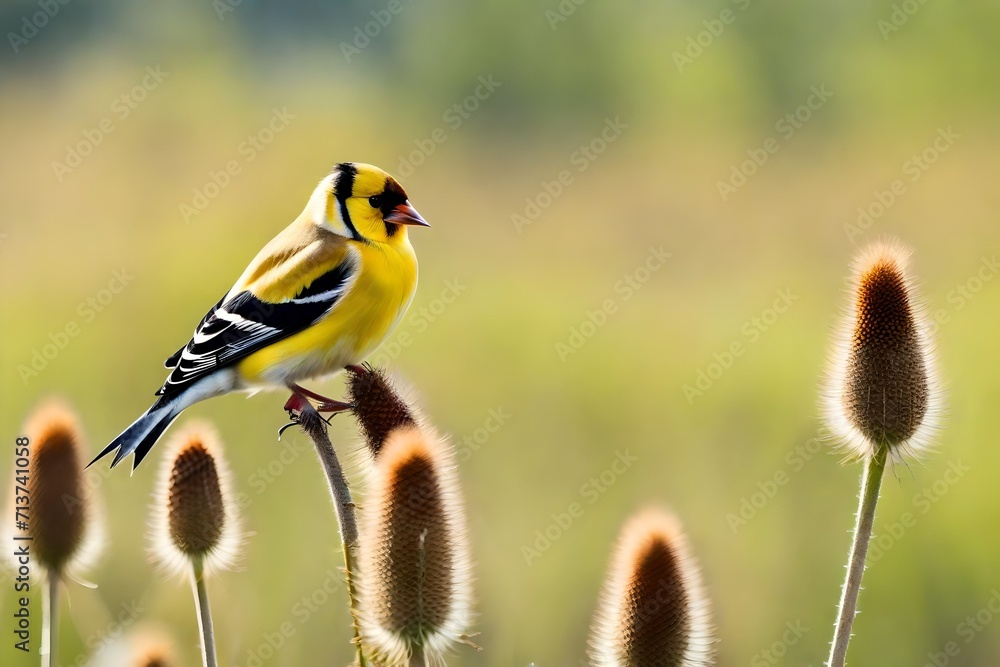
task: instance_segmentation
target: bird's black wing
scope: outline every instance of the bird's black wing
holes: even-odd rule
[[[224,302],[220,301],[203,319],[190,342],[166,362],[174,368],[163,386],[157,391],[157,395],[174,395],[219,368],[239,360],[279,340],[304,330],[325,315],[342,297],[356,271],[355,261],[345,259],[296,294],[294,298],[278,303],[265,302],[247,291],[241,292]]]
[[[165,360],[164,365],[167,369],[172,369],[176,367],[182,355],[187,346],[185,344],[173,354]],[[195,329],[196,332],[202,329],[208,321],[223,304],[225,297],[222,297],[208,312],[203,318],[199,324]]]

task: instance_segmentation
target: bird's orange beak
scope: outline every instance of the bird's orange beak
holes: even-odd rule
[[[390,213],[384,217],[386,222],[405,225],[414,225],[426,227],[430,226],[414,208],[410,205],[408,201],[404,202],[394,207]]]

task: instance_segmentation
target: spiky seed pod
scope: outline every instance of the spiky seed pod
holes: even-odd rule
[[[114,637],[106,636],[86,662],[87,667],[170,667],[178,664],[170,636],[161,626],[140,621],[126,633],[118,634]]]
[[[201,558],[207,570],[228,569],[236,559],[240,541],[239,519],[230,489],[229,476],[221,451],[221,445],[213,428],[205,423],[194,422],[175,436],[168,450],[154,504],[153,555],[167,568],[183,571],[188,563]]]
[[[471,621],[471,565],[464,516],[450,445],[425,429],[412,426],[394,430],[387,438],[375,465],[371,496],[361,511],[359,605],[361,633],[364,643],[385,666],[407,665],[411,655],[422,653],[428,664],[440,664],[447,649],[462,638]]]
[[[95,501],[84,479],[85,440],[77,417],[65,404],[49,400],[34,411],[25,425],[24,432],[29,439],[27,485],[15,475],[14,496],[24,494],[15,489],[18,485],[28,490],[26,502],[16,501],[15,505],[28,505],[28,533],[33,537],[31,551],[34,558],[48,570],[58,572],[82,570],[98,555],[101,540],[99,519]]]
[[[151,653],[146,655],[138,657],[135,663],[135,667],[168,667],[172,664],[169,660],[168,656],[164,654]]]
[[[912,252],[896,241],[872,244],[855,259],[851,290],[851,299],[839,331],[831,360],[824,400],[827,421],[833,434],[858,458],[870,457],[882,446],[888,447],[890,456],[897,459],[904,453],[916,453],[927,445],[937,428],[942,408],[941,394],[935,371],[934,355],[930,337],[930,326],[907,270],[908,260]]]
[[[365,439],[372,456],[378,455],[390,433],[399,428],[416,425],[417,421],[407,402],[402,399],[384,371],[366,364],[360,371],[348,370],[348,389],[349,401],[355,406],[353,411],[358,423],[360,432]]]
[[[157,632],[144,631],[135,635],[131,640],[132,654],[131,667],[169,667],[175,664],[172,648],[168,640],[161,634]]]
[[[645,510],[628,521],[620,534],[610,565],[592,628],[590,654],[593,664],[599,667],[697,667],[712,664],[714,642],[708,600],[704,593],[697,565],[689,554],[680,524],[674,517],[657,510]]]

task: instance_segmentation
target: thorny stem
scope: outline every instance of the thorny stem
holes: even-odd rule
[[[201,556],[192,559],[193,588],[196,601],[197,614],[203,649],[203,667],[217,667],[216,650],[213,625],[205,582],[203,560]]]
[[[847,574],[840,603],[837,624],[827,667],[844,667],[848,645],[857,608],[857,602],[873,527],[876,506],[888,451],[888,445],[882,444],[867,462],[863,477],[853,543],[847,568]]]
[[[358,553],[359,535],[356,512],[349,486],[327,432],[327,424],[311,404],[307,404],[301,410],[298,417],[299,424],[314,444],[327,477],[329,488],[336,510],[342,541],[345,565],[345,573],[359,667],[365,667],[369,664],[364,654],[359,629],[357,605],[357,590],[354,576]]]

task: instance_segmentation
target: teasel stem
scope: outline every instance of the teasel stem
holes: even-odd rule
[[[191,577],[192,591],[201,641],[203,667],[216,667],[218,663],[213,623],[205,581],[208,574],[231,567],[240,551],[242,534],[240,518],[232,498],[230,475],[223,456],[221,443],[210,424],[194,422],[190,424],[173,438],[162,471],[159,485],[154,495],[153,556],[166,568]]]
[[[311,404],[306,403],[299,413],[299,424],[306,434],[313,442],[327,478],[329,488],[334,503],[341,536],[345,567],[345,576],[349,600],[349,606],[359,667],[365,667],[370,664],[365,657],[360,635],[358,616],[357,590],[355,576],[358,554],[359,535],[356,511],[349,485],[327,432],[327,424]]]
[[[925,449],[939,428],[943,399],[936,376],[931,325],[906,268],[911,251],[897,241],[889,240],[868,246],[855,259],[850,291],[851,299],[838,330],[827,376],[824,404],[830,433],[846,448],[851,457],[865,460],[854,536],[827,666],[843,667],[853,627],[882,478],[888,461],[903,461]]]
[[[61,575],[58,569],[48,567],[47,574],[47,605],[45,609],[43,624],[42,653],[42,667],[56,667],[58,663],[59,602],[59,595],[61,587]]]
[[[853,543],[847,567],[847,573],[839,608],[837,624],[827,667],[844,667],[848,646],[857,609],[857,603],[871,536],[873,531],[874,517],[889,447],[884,445],[877,449],[874,455],[868,458],[863,475]]]
[[[197,603],[197,613],[203,652],[203,667],[217,667],[216,647],[213,624],[204,574],[204,561],[200,555],[191,559],[193,579],[192,577],[193,590]]]

